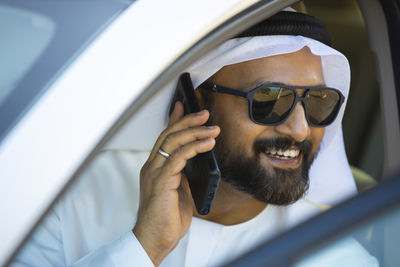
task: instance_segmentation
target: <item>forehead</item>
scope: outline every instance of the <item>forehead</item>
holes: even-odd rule
[[[239,63],[226,66],[215,74],[212,80],[217,83],[239,89],[242,88],[247,89],[261,82],[276,82],[291,85],[300,85],[309,86],[325,84],[322,70],[321,57],[316,55],[312,54],[309,48],[305,47],[300,50],[292,53],[278,55],[260,58]]]

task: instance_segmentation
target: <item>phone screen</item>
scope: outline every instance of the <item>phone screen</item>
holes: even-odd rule
[[[221,176],[213,150],[205,153],[201,153],[188,161],[184,169],[185,174],[188,180],[192,196],[198,213],[202,215],[207,215],[210,211],[218,186]],[[185,114],[187,114],[200,111],[200,107],[197,99],[189,73],[183,73],[179,79],[171,105],[170,112],[171,113],[177,101],[181,101],[184,106]]]

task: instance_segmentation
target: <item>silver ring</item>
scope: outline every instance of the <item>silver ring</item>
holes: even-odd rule
[[[171,156],[166,152],[160,148],[159,147],[158,151],[161,155],[167,159]]]

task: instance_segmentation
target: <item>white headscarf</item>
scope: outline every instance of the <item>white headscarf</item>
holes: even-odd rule
[[[339,89],[347,99],[349,91],[350,77],[350,69],[348,61],[344,55],[332,48],[316,40],[300,36],[292,36],[279,35],[275,36],[262,36],[230,39],[206,55],[187,69],[191,76],[195,88],[224,66],[258,58],[295,52],[306,46],[310,48],[312,53],[321,57],[324,78],[327,86]],[[324,205],[331,205],[355,193],[356,189],[344,149],[341,124],[346,103],[345,101],[334,123],[326,127],[325,134],[321,143],[319,153],[312,165],[310,171],[310,187],[306,197],[310,201]],[[176,79],[165,87],[147,103],[136,115],[129,124],[122,135],[118,136],[109,146],[109,148],[126,148],[134,150],[151,150],[158,135],[167,125],[168,117],[167,113],[177,81]],[[298,213],[303,209],[292,209]],[[290,206],[301,205],[296,203]]]

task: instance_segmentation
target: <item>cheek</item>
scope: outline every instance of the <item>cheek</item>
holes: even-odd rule
[[[215,97],[213,112],[214,121],[219,124],[221,128],[221,132],[224,132],[224,136],[228,137],[227,136],[234,132],[233,129],[239,129],[243,127],[243,122],[245,122],[247,115],[247,102],[236,99],[238,97],[227,95],[217,94]]]
[[[247,100],[238,97],[226,95],[219,95],[214,98],[213,118],[214,122],[221,128],[221,138],[224,138],[224,143],[237,150],[244,151],[248,154],[252,153],[253,144],[257,137],[259,131],[258,126],[250,120],[248,112],[248,104]]]
[[[311,127],[311,139],[314,145],[313,152],[315,152],[318,148],[324,136],[325,130],[325,128],[319,128]]]

